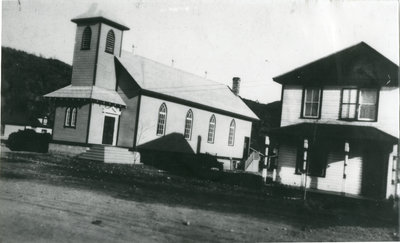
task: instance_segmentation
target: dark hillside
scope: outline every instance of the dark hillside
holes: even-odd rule
[[[14,113],[24,113],[28,117],[36,117],[45,115],[52,112],[52,107],[47,101],[42,99],[41,96],[47,93],[68,85],[70,82],[72,70],[72,66],[55,59],[48,59],[30,54],[25,52],[6,47],[2,47],[2,61],[1,65],[2,70],[1,81],[1,96],[2,102],[1,107],[2,119]]]
[[[281,112],[281,101],[276,101],[271,103],[265,104],[250,100],[242,98],[242,99],[251,110],[260,118],[260,122],[253,122],[251,140],[251,147],[261,152],[264,152],[265,146],[264,147],[265,141],[265,135],[268,130],[272,128],[276,128],[280,126]]]

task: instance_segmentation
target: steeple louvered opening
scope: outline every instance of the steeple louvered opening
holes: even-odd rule
[[[110,30],[107,34],[106,44],[105,51],[106,52],[112,54],[114,54],[115,39],[115,35],[113,30]]]
[[[90,50],[91,39],[92,33],[91,29],[88,25],[84,30],[83,32],[81,46],[81,50]]]

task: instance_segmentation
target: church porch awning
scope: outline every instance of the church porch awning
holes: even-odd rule
[[[96,102],[112,104],[118,106],[122,107],[126,107],[126,103],[122,99],[117,92],[113,90],[109,90],[95,86],[74,86],[70,85],[65,87],[44,95],[45,98],[64,99],[86,99],[91,100]]]

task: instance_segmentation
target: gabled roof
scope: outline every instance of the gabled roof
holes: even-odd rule
[[[123,52],[121,57],[117,57],[118,62],[122,65],[139,86],[143,90],[152,92],[205,106],[223,111],[240,115],[253,120],[258,120],[258,118],[242,100],[239,96],[234,95],[228,86],[198,76],[151,60],[128,52]]]
[[[38,120],[28,116],[29,115],[25,112],[20,112],[16,111],[18,112],[2,112],[1,115],[1,124],[4,125],[6,124],[11,125],[29,126],[36,127],[45,127],[45,126],[41,124]]]
[[[317,85],[321,86],[328,85],[343,85],[372,86],[385,86],[394,87],[398,86],[398,81],[399,67],[391,61],[364,42],[355,45],[315,61],[295,69],[287,73],[273,78],[273,80],[281,84],[304,85]]]
[[[399,139],[374,127],[364,126],[347,125],[337,124],[324,124],[304,123],[300,123],[269,130],[268,134],[272,136],[284,136],[289,137],[312,138],[313,136],[320,137],[324,137],[328,139],[356,139],[365,140],[384,141],[392,143],[397,143]]]
[[[44,97],[51,98],[61,98],[84,99],[89,99],[91,100],[114,104],[122,106],[126,106],[125,102],[121,98],[116,91],[105,89],[95,86],[75,86],[69,85],[65,87],[52,92],[48,94],[44,95]]]

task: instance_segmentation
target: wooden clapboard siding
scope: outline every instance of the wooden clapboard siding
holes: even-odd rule
[[[293,143],[284,143],[280,145],[279,150],[278,164],[277,173],[277,181],[281,183],[286,185],[295,186],[299,187],[302,186],[302,180],[300,175],[295,174],[296,163],[297,155],[297,149],[295,144]]]
[[[76,128],[64,127],[65,113],[67,106],[57,106],[55,113],[54,127],[53,132],[53,140],[62,141],[66,141],[80,143],[86,143],[86,141],[89,113],[89,109],[90,103],[86,103],[79,106],[78,107],[76,124]]]
[[[97,63],[96,76],[96,85],[103,88],[115,90],[116,86],[116,76],[115,71],[114,56],[120,56],[120,48],[122,36],[122,31],[112,27],[106,24],[102,23],[101,25],[101,29],[99,41],[99,51]],[[110,30],[113,30],[115,37],[114,54],[107,53],[105,50],[107,35]]]
[[[347,179],[343,179],[344,156],[344,152],[337,149],[332,149],[328,155],[327,165],[325,177],[307,176],[307,188],[336,192],[340,193],[341,192],[357,195],[361,195],[362,169],[362,159],[360,154],[355,155],[350,158],[346,169]],[[289,142],[280,144],[279,152],[277,174],[277,181],[286,185],[298,187],[303,186],[304,180],[301,175],[295,174],[297,155],[297,149],[294,143]],[[345,181],[345,187],[342,186]]]
[[[396,107],[399,105],[399,88],[387,87],[381,88],[379,96],[378,113],[378,117],[376,122],[354,121],[345,121],[339,119],[341,92],[342,87],[337,86],[323,87],[323,94],[321,112],[321,118],[317,120],[318,123],[356,125],[363,126],[372,126],[392,135],[398,137],[399,133],[398,125],[399,121],[399,115]],[[283,98],[281,121],[281,126],[285,126],[305,122],[316,122],[316,119],[301,119],[302,95],[303,86],[288,85],[284,85]]]
[[[140,98],[139,93],[140,88],[133,79],[126,71],[122,66],[117,66],[118,70],[118,80],[117,91],[120,96],[126,104],[126,108],[122,110],[120,118],[119,131],[117,145],[125,147],[133,147],[135,146],[134,142],[137,125],[137,119],[139,107],[139,102]]]
[[[97,38],[99,30],[99,25],[97,22],[96,24],[86,25],[78,25],[77,27],[76,34],[74,51],[73,64],[72,76],[71,81],[72,85],[92,85],[93,83],[95,66],[96,56],[96,51],[98,38]],[[81,50],[82,35],[84,30],[87,26],[90,26],[92,32],[90,48],[89,50]]]
[[[347,164],[346,169],[345,191],[345,193],[352,194],[360,195],[361,193],[362,178],[363,164],[362,157],[359,153],[358,155],[350,156],[348,157],[350,157]]]

